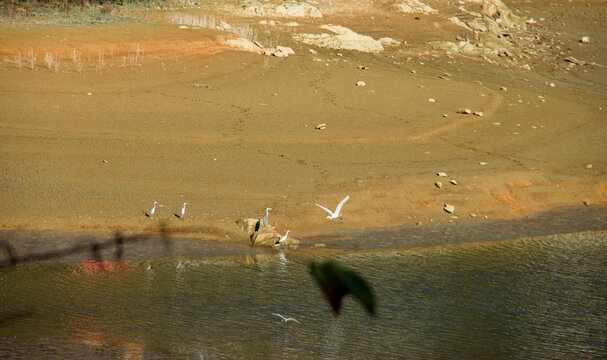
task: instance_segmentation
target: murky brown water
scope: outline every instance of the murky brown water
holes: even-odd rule
[[[0,269],[0,358],[18,359],[41,358],[112,358],[257,359],[280,358],[304,359],[435,358],[598,358],[607,355],[607,233],[583,233],[509,241],[359,253],[340,256],[339,260],[355,269],[369,280],[376,293],[378,304],[378,317],[369,317],[353,299],[347,299],[341,317],[333,317],[324,299],[308,274],[309,257],[302,257],[297,251],[250,255],[228,260],[162,260],[95,263],[37,264]],[[272,312],[296,317],[301,323],[283,323]]]

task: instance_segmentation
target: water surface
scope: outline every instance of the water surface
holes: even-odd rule
[[[367,279],[375,290],[379,314],[371,318],[353,298],[346,299],[341,316],[335,318],[308,272],[308,263],[312,258],[288,251],[218,260],[184,260],[174,259],[123,262],[22,265],[0,269],[0,358],[62,358],[304,359],[437,358],[467,359],[492,358],[552,358],[556,359],[599,358],[607,356],[607,235],[603,233],[584,233],[498,242],[472,243],[401,250],[369,251],[340,256],[340,261],[355,269]],[[271,313],[279,313],[297,318],[301,323],[284,323]]]

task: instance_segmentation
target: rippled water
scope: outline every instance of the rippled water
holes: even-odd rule
[[[586,233],[530,239],[389,251],[371,251],[340,256],[340,261],[355,269],[367,279],[375,290],[378,304],[378,316],[370,317],[354,299],[346,299],[341,317],[334,317],[308,271],[309,257],[303,257],[296,252],[256,255],[220,261],[196,260],[162,260],[147,262],[56,264],[25,265],[0,269],[0,358],[89,358],[283,359],[458,358],[465,359],[522,358],[577,359],[607,357],[607,234]],[[297,318],[301,323],[284,323],[271,313],[280,313]]]

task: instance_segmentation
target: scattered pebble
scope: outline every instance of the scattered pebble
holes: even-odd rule
[[[439,189],[443,188],[442,187],[442,183],[440,181],[436,181],[438,182],[435,182],[435,186]]]
[[[106,164],[108,163],[108,161],[104,159],[104,160],[101,161]]]
[[[419,221],[415,224],[418,226],[422,226],[423,225],[423,221]]]
[[[457,110],[457,113],[464,114],[470,114],[473,112],[470,109],[466,108],[461,108]]]
[[[430,98],[429,97],[428,102],[433,103],[437,102],[436,101],[434,98]]]
[[[447,118],[448,116],[449,115],[445,113],[441,116],[444,118]]]
[[[356,86],[361,87],[366,86],[366,83],[363,81],[358,81],[356,84]]]
[[[326,123],[322,123],[317,125],[316,125],[315,129],[319,130],[323,130],[326,129]]]
[[[454,185],[458,185],[457,181],[455,179],[451,179],[449,182]]]
[[[592,164],[588,164],[587,166],[586,164],[586,169],[592,169],[593,165]]]
[[[309,53],[313,54],[317,54],[318,52],[314,49],[310,48],[309,51]]]
[[[358,69],[363,70],[368,70],[368,67],[360,65],[359,64]]]
[[[88,92],[87,95],[92,96],[92,93],[90,92]]]
[[[477,214],[475,213],[470,213],[469,216],[473,218],[476,218],[477,216]]]
[[[210,85],[201,83],[193,83],[192,86],[195,87],[199,87],[210,88]]]
[[[455,207],[452,205],[445,203],[443,209],[445,211],[451,214],[454,213]]]
[[[409,71],[413,74],[416,74],[416,71],[414,70]]]
[[[553,88],[557,86],[552,82],[548,83],[546,83],[547,86]]]
[[[474,111],[473,115],[481,117],[483,116],[483,112],[479,111]]]
[[[499,88],[501,89],[499,90],[503,91],[507,91],[507,88],[503,86]]]
[[[590,204],[591,203],[587,200],[584,200],[582,203],[584,204],[582,205],[589,206]]]
[[[581,38],[580,41],[582,43],[589,43],[589,37],[587,36],[585,36]]]
[[[479,165],[484,166],[488,165],[488,163],[486,162],[480,162]]]
[[[444,172],[438,172],[436,175],[440,177],[447,177],[447,174]]]

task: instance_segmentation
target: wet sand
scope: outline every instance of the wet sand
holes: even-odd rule
[[[312,31],[318,24],[342,24],[374,37],[391,36],[408,44],[377,54],[316,48],[318,55],[309,53],[310,46],[292,40],[287,31],[271,29],[264,35],[293,48],[296,54],[284,59],[232,50],[221,42],[228,35],[216,30],[184,30],[163,20],[162,14],[150,15],[154,23],[81,26],[16,26],[5,23],[0,36],[0,89],[0,168],[0,228],[5,231],[95,232],[154,233],[163,222],[185,237],[212,239],[248,245],[248,239],[235,223],[236,219],[262,217],[265,207],[272,207],[270,221],[281,234],[290,228],[292,237],[303,239],[372,227],[447,224],[482,224],[488,220],[513,218],[560,206],[581,207],[583,202],[599,206],[607,204],[607,109],[607,70],[601,66],[576,66],[564,71],[564,55],[607,65],[607,53],[598,16],[606,11],[601,2],[548,6],[546,1],[508,3],[527,18],[544,16],[545,20],[535,31],[545,46],[539,56],[528,58],[532,71],[428,49],[428,41],[453,39],[460,31],[423,14],[418,21],[409,15],[386,15],[386,8],[353,9],[348,17],[321,7],[327,15],[322,19],[297,19],[302,25],[292,32]],[[351,199],[344,207],[342,221],[323,220],[326,215],[315,203],[333,207],[348,193]],[[25,54],[33,48],[39,56],[32,71],[25,59],[20,70],[14,60],[17,53]],[[46,67],[43,58],[46,51],[63,56],[58,70]],[[145,215],[156,200],[161,204],[153,219]],[[189,203],[183,220],[174,216],[185,201]],[[459,114],[461,107],[484,113],[480,116]],[[69,57],[74,48],[81,52],[79,65]],[[579,45],[579,38],[592,32],[591,43]],[[456,206],[453,215],[443,211],[444,203]],[[260,18],[238,20],[255,24]],[[326,123],[325,130],[314,129],[320,123]],[[337,10],[348,2],[335,2]],[[366,87],[354,86],[364,80]]]

